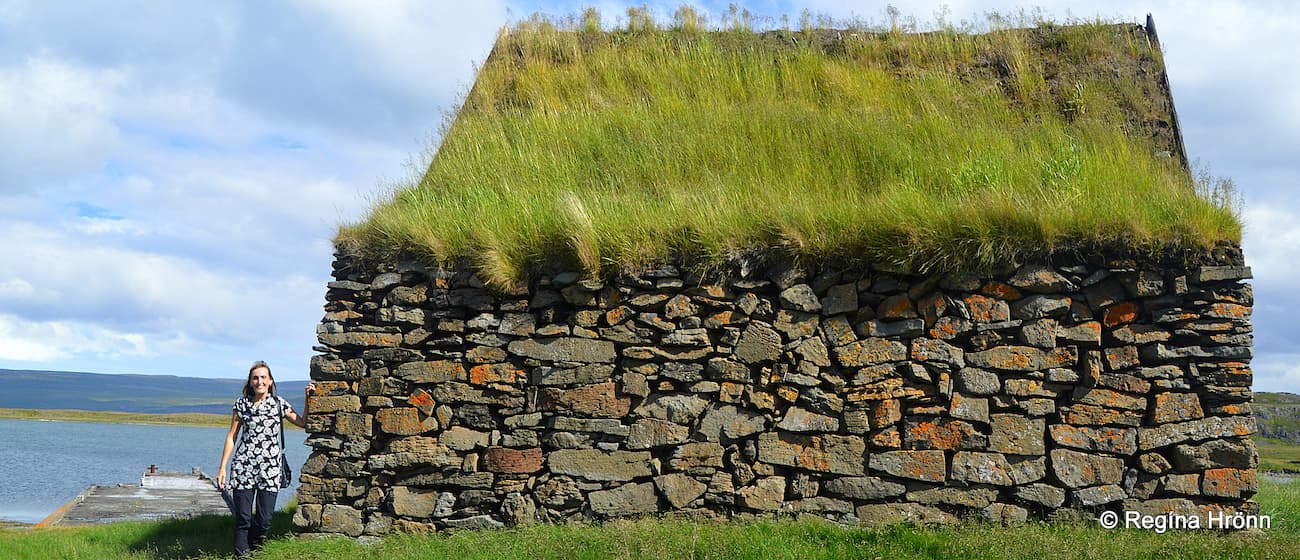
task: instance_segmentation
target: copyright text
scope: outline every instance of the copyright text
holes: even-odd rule
[[[1152,530],[1158,534],[1174,529],[1198,530],[1203,529],[1238,530],[1257,528],[1264,529],[1271,529],[1271,518],[1267,515],[1257,515],[1238,512],[1232,513],[1212,511],[1202,515],[1181,514],[1173,512],[1155,515],[1132,511],[1117,512],[1113,511],[1105,511],[1098,518],[1098,523],[1105,529],[1119,528]]]

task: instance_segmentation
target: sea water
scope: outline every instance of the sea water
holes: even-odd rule
[[[195,467],[211,477],[216,477],[227,428],[142,425],[0,419],[0,519],[28,523],[37,523],[91,485],[139,484],[143,472],[154,464],[161,470],[188,473]],[[303,443],[307,435],[301,431],[285,431],[288,460],[296,478],[310,451]],[[280,492],[279,505],[287,504],[298,486],[295,479],[293,486]]]

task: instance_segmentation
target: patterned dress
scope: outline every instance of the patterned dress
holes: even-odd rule
[[[257,489],[268,491],[278,491],[281,468],[280,432],[283,419],[288,411],[293,410],[287,400],[277,397],[264,399],[256,407],[248,397],[242,397],[234,404],[233,409],[243,427],[232,463],[231,487],[236,490]]]

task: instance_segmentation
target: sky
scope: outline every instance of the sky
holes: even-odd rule
[[[619,24],[629,4],[614,2],[458,2],[414,0],[309,0],[202,2],[0,0],[0,368],[242,378],[253,360],[267,360],[281,380],[306,379],[330,270],[333,237],[339,225],[358,221],[396,186],[416,175],[437,143],[439,127],[467,90],[501,26],[538,12],[562,16],[597,6],[607,25]],[[1154,13],[1189,157],[1236,184],[1244,198],[1245,254],[1255,276],[1255,390],[1300,392],[1300,324],[1288,312],[1300,308],[1300,234],[1300,201],[1292,194],[1300,179],[1300,2],[1262,1],[1034,2],[1052,19],[1104,17],[1137,23]],[[886,2],[811,0],[739,2],[764,22],[807,10],[839,19],[885,21]],[[945,12],[952,23],[1021,10],[1023,3],[991,1],[898,2],[900,12],[925,24]],[[719,22],[728,2],[686,2]],[[645,2],[662,22],[683,2]]]

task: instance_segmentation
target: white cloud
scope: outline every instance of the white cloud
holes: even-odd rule
[[[30,297],[34,294],[35,290],[31,283],[21,278],[12,278],[0,281],[0,299],[9,298],[25,298]]]
[[[131,220],[84,217],[67,226],[72,230],[90,236],[141,236],[149,232],[144,225]]]
[[[1259,391],[1300,393],[1300,353],[1273,353],[1268,355],[1256,356],[1251,363],[1254,375],[1253,390]]]
[[[34,57],[15,67],[0,67],[0,147],[0,192],[46,186],[87,171],[95,170],[117,142],[118,133],[111,121],[115,92],[128,77],[117,70],[90,69],[43,57]]]
[[[1248,249],[1247,257],[1256,277],[1255,283],[1292,287],[1300,282],[1300,268],[1294,265],[1300,262],[1300,212],[1295,208],[1287,205],[1267,204],[1257,204],[1246,207],[1243,218],[1245,223],[1245,244]]]
[[[73,198],[84,197],[126,219],[103,224],[105,228],[119,227],[137,235],[118,235],[116,246],[196,261],[221,274],[252,274],[273,275],[312,274],[326,270],[331,251],[315,245],[332,237],[340,220],[355,220],[366,208],[363,194],[376,188],[373,177],[363,177],[363,172],[345,169],[350,157],[330,159],[310,150],[300,154],[174,154],[169,157],[150,154],[144,147],[132,159],[152,177],[131,176],[66,194]],[[397,161],[397,153],[364,155],[372,160],[351,164],[357,167],[374,169],[382,161]],[[111,196],[100,200],[99,188],[110,190]],[[321,169],[331,169],[338,177],[322,176]],[[116,224],[131,221],[131,226]]]
[[[246,363],[245,352],[272,360],[304,375],[332,259],[329,239],[340,221],[356,220],[366,211],[383,176],[401,175],[400,162],[418,150],[442,118],[440,111],[472,77],[472,63],[484,56],[505,16],[501,3],[466,3],[450,7],[412,1],[361,5],[337,2],[207,4],[196,6],[0,2],[0,146],[0,312],[4,317],[0,362],[50,361],[58,367],[106,371],[210,372],[211,364]]]
[[[255,270],[225,272],[193,260],[89,242],[77,236],[42,230],[30,224],[10,224],[0,228],[0,238],[24,239],[24,243],[0,246],[0,277],[10,289],[0,290],[0,308],[34,322],[68,322],[96,324],[111,330],[168,337],[173,333],[183,333],[195,339],[211,339],[246,344],[268,335],[280,336],[287,325],[308,330],[319,318],[322,287],[317,280],[301,275],[280,276]],[[250,313],[265,316],[255,325],[246,324]]]
[[[303,2],[291,4],[258,4],[256,17],[242,17],[234,26],[229,48],[217,65],[214,84],[222,96],[240,104],[271,122],[313,127],[348,135],[408,144],[432,132],[439,120],[439,109],[454,101],[457,86],[468,87],[472,74],[471,60],[485,56],[498,26],[504,22],[504,10],[497,2],[468,2],[451,5],[420,2],[386,2],[379,6],[328,1]]]
[[[377,75],[432,97],[444,93],[447,84],[430,78],[445,73],[438,70],[462,70],[465,61],[483,55],[484,38],[471,35],[474,31],[491,30],[506,23],[502,6],[491,3],[463,3],[452,7],[416,0],[381,0],[362,4],[345,0],[298,0],[298,4],[304,9],[322,12],[358,48],[357,59],[374,61]],[[424,72],[412,72],[417,68],[425,68]]]
[[[145,335],[139,333],[121,332],[86,323],[65,321],[29,321],[7,314],[0,314],[0,360],[10,360],[26,362],[50,362],[78,355],[85,355],[110,360],[134,357],[146,357],[154,354]]]
[[[1294,287],[1300,280],[1300,269],[1294,266],[1300,258],[1300,210],[1290,201],[1272,203],[1261,202],[1248,205],[1244,213],[1245,231],[1243,242],[1247,263],[1252,267],[1255,304],[1252,319],[1255,328],[1257,387],[1271,386],[1299,381],[1300,369],[1296,361],[1278,360],[1278,356],[1292,356],[1300,351],[1300,328],[1293,319],[1295,309],[1300,306],[1300,297],[1295,296]]]

